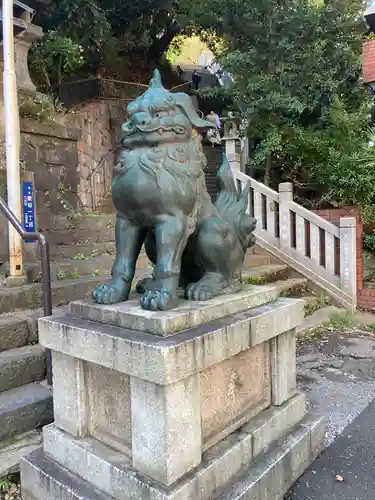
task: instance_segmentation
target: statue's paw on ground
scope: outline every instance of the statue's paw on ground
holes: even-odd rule
[[[176,306],[177,301],[171,294],[168,290],[159,290],[148,290],[141,298],[141,307],[146,310],[156,311],[159,310],[165,310],[170,309]]]
[[[104,284],[96,288],[93,292],[92,297],[95,302],[99,304],[103,304],[107,305],[114,304],[127,300],[129,292],[128,286],[124,281],[123,284],[114,281],[114,283]]]

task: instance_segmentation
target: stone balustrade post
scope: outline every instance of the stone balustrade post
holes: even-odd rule
[[[356,309],[357,293],[357,289],[356,276],[357,272],[356,253],[356,230],[357,222],[355,217],[344,217],[340,219],[340,269],[341,289],[352,297],[353,311]]]
[[[280,243],[280,247],[285,253],[289,254],[291,246],[291,221],[289,203],[293,201],[293,183],[280,183],[279,186],[279,221]]]
[[[222,140],[224,143],[224,151],[233,171],[236,172],[241,172],[241,156],[237,150],[237,144],[239,140],[238,133],[238,126],[236,120],[228,118],[229,119],[224,119],[224,136]]]
[[[30,77],[28,63],[28,56],[29,50],[33,42],[34,42],[43,36],[43,30],[38,26],[29,23],[25,23],[25,30],[21,33],[18,36],[15,43],[15,70],[17,78],[17,86],[19,90],[33,95],[36,91],[36,87]]]

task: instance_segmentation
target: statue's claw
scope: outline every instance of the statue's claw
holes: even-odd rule
[[[104,304],[108,305],[113,304],[124,301],[128,299],[129,291],[129,285],[123,281],[121,285],[116,281],[108,284],[104,284],[97,287],[93,292],[92,297],[95,302],[99,304]]]
[[[148,290],[141,298],[141,307],[144,309],[153,311],[160,310],[166,310],[171,308],[175,306],[175,301],[172,296],[170,292],[166,290]]]
[[[206,301],[211,299],[216,296],[229,291],[230,287],[230,282],[225,277],[218,273],[209,273],[196,283],[192,283],[188,285],[185,291],[185,295],[186,299],[196,301]]]
[[[188,286],[185,291],[185,295],[186,299],[194,301],[206,301],[214,297],[214,293],[212,292],[212,288],[209,287],[204,285],[200,285],[199,283],[195,283],[188,285]]]

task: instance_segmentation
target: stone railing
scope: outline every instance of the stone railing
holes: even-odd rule
[[[234,146],[234,138],[228,136],[225,140],[231,166],[239,187],[242,191],[246,184],[250,182],[249,206],[248,210],[258,221],[255,233],[258,245],[306,277],[351,311],[355,310],[357,301],[356,270],[356,219],[352,217],[341,217],[339,227],[331,223],[293,201],[293,185],[289,183],[281,183],[277,192],[242,172],[244,168],[243,157],[243,140],[240,148]]]

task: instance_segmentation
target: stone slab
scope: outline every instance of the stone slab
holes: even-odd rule
[[[13,436],[36,428],[49,423],[53,420],[52,395],[50,390],[44,387],[39,383],[31,383],[17,388],[3,392],[0,396],[0,440],[8,439]]]
[[[165,485],[170,485],[190,471],[201,462],[202,447],[201,438],[201,424],[199,376],[195,375],[164,387],[134,377],[131,378],[131,394],[132,460],[134,469]]]
[[[253,462],[251,455],[251,438],[249,434],[236,433],[226,440],[226,450],[220,449],[219,445],[205,454],[203,463],[194,473],[189,475],[171,487],[163,487],[130,469],[128,459],[115,454],[112,450],[91,439],[75,439],[52,426],[45,429],[45,439],[44,444],[47,454],[39,451],[21,461],[21,477],[23,500],[114,500],[191,500],[282,500],[284,494],[310,464],[315,456],[311,446],[314,435],[322,435],[321,429],[325,427],[324,420],[309,416],[287,437],[283,439],[266,455]],[[75,469],[76,474],[69,473],[68,466]],[[48,458],[52,452],[53,460]]]
[[[39,345],[29,345],[0,353],[0,393],[32,382],[43,380],[45,377],[46,368],[45,359],[45,350]]]
[[[130,379],[128,375],[97,365],[89,363],[85,363],[85,374],[88,409],[89,414],[88,419],[88,429],[90,434],[100,440],[109,445],[126,453],[131,454],[132,439]]]
[[[281,406],[269,408],[253,419],[241,429],[252,434],[253,448],[253,457],[256,457],[267,452],[274,441],[283,437],[297,425],[304,417],[306,413],[306,398],[304,394],[298,394],[292,398]]]
[[[41,448],[31,454],[27,457],[21,460],[20,466],[22,479],[21,490],[22,500],[56,500],[60,499],[69,500],[113,500],[101,491],[96,489],[78,477],[74,475],[46,457]]]
[[[20,460],[42,446],[42,432],[39,430],[33,430],[26,433],[20,434],[0,443],[0,477],[2,477],[11,474],[19,473],[19,464]]]
[[[289,489],[314,460],[316,451],[310,446],[317,432],[320,436],[325,426],[325,421],[323,417],[315,417],[309,416],[287,437],[279,441],[278,446],[254,462],[253,466],[240,476],[219,496],[216,500],[282,500]],[[321,452],[324,446],[322,440],[319,446]]]
[[[297,389],[296,374],[296,334],[295,329],[285,332],[271,340],[271,361],[272,383],[272,400],[273,404],[278,406],[281,405],[296,394]]]
[[[226,484],[233,477],[244,470],[251,463],[252,457],[251,435],[241,432],[236,432],[203,454],[201,464],[195,469],[194,473],[188,475],[170,487],[165,487],[134,471],[131,467],[131,460],[125,455],[115,452],[110,448],[92,438],[85,438],[77,439],[62,431],[52,424],[44,428],[44,452],[55,461],[97,488],[101,488],[105,493],[117,500],[139,499],[158,500],[208,500]]]
[[[271,405],[270,356],[269,342],[264,342],[238,354],[201,373],[200,380],[202,423],[202,432],[203,448],[206,450],[237,429],[246,422],[266,408]]]
[[[294,328],[302,321],[304,316],[303,301],[299,299],[280,298],[274,302],[195,327],[170,337],[163,337],[80,319],[67,315],[39,319],[39,333],[40,343],[45,347],[76,358],[109,368],[162,385],[172,383],[213,366],[249,348]]]
[[[75,317],[101,323],[163,336],[168,336],[203,324],[218,319],[265,304],[276,299],[280,293],[280,287],[277,283],[265,286],[245,286],[243,290],[238,293],[220,296],[208,301],[196,302],[182,300],[179,306],[169,311],[146,311],[140,307],[139,298],[114,305],[99,305],[90,300],[73,301],[70,305],[70,313]]]

